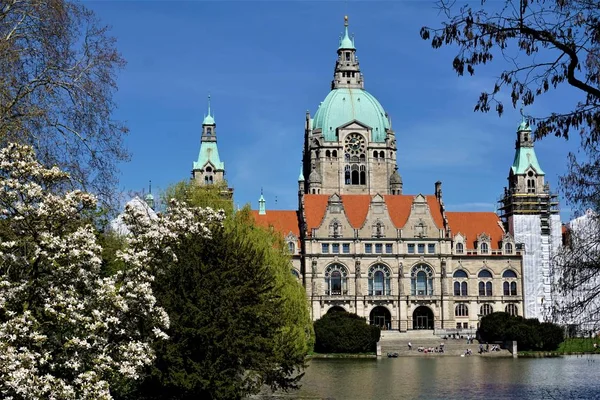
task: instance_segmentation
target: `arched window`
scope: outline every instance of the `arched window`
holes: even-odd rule
[[[411,276],[411,289],[412,295],[433,295],[433,272],[432,268],[426,265],[420,264],[412,269]]]
[[[351,184],[351,177],[350,170],[350,166],[346,166],[345,169],[345,183],[347,184]]]
[[[373,152],[373,157],[377,159],[378,157],[378,152],[376,151]]]
[[[468,277],[467,273],[463,270],[458,270],[454,272],[453,277],[456,278],[468,278]]]
[[[295,247],[296,247],[294,242],[290,241],[289,243],[288,241],[288,249],[291,254],[294,254],[295,252]]]
[[[527,181],[527,192],[530,193],[534,193],[536,192],[535,185],[535,179],[533,178],[528,178]]]
[[[380,159],[384,159],[385,156],[384,151],[380,151],[379,153],[379,157]]]
[[[479,290],[479,296],[492,296],[492,275],[490,271],[486,269],[484,269],[479,272],[478,276],[479,280],[478,286]]]
[[[366,170],[365,166],[361,166],[360,169],[360,183],[361,185],[365,185],[366,183]]]
[[[337,152],[336,150],[332,150],[332,156],[333,158],[337,158]]]
[[[455,246],[455,250],[456,254],[463,254],[464,250],[464,247],[462,243],[456,243]]]
[[[512,243],[505,243],[505,253],[508,254],[512,254],[513,252],[513,248]]]
[[[481,254],[487,254],[489,253],[489,249],[488,244],[484,242],[480,244],[480,248]]]
[[[339,264],[332,264],[327,267],[325,271],[325,279],[326,295],[347,295],[347,271],[345,267]]]
[[[292,275],[298,279],[300,279],[300,275],[299,274],[295,269],[291,269]]]
[[[493,313],[493,309],[491,305],[489,304],[483,304],[480,309],[480,313],[482,316],[486,316],[492,313]]]
[[[516,273],[512,270],[506,270],[502,276],[504,280],[503,285],[503,290],[504,296],[517,296],[517,277]]]
[[[207,130],[207,135],[211,135],[212,133],[212,128],[208,127]]]
[[[208,176],[205,176],[205,184],[208,184],[209,183]]]
[[[326,158],[330,158],[331,157],[331,153],[330,150],[326,150],[326,153],[325,151]]]
[[[377,264],[369,268],[368,275],[368,290],[369,296],[391,295],[391,273],[390,269],[386,266],[381,264]]]
[[[468,285],[467,281],[468,275],[464,270],[458,270],[453,273],[454,281],[454,296],[468,296]]]
[[[517,276],[516,273],[512,270],[509,269],[504,272],[502,276],[504,278],[515,278],[516,280]]]
[[[505,308],[505,312],[510,315],[513,316],[518,316],[518,310],[516,305],[514,304],[508,304]]]
[[[466,304],[459,303],[455,308],[455,316],[460,317],[464,317],[468,316],[468,308]]]

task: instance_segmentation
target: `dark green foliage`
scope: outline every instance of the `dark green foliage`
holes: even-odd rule
[[[481,340],[487,342],[510,341],[517,340],[519,350],[543,350],[545,351],[556,350],[560,344],[564,339],[563,329],[559,326],[550,322],[541,323],[536,319],[526,319],[522,317],[512,316],[503,312],[496,312],[482,318],[478,332]]]
[[[213,239],[202,239],[191,234],[176,250],[178,262],[167,262],[163,272],[158,274],[154,288],[158,301],[167,311],[171,319],[170,340],[159,342],[156,346],[157,359],[153,370],[132,399],[239,399],[258,392],[265,384],[274,389],[295,388],[301,376],[312,332],[303,288],[289,272],[289,258],[277,258],[284,252],[277,250],[274,236],[252,224],[248,211],[239,211],[224,227],[213,229]]]
[[[330,312],[314,323],[315,336],[316,340],[315,345],[315,351],[323,353],[359,353],[372,352],[376,350],[376,345],[380,337],[380,327],[366,324],[366,319],[353,313],[341,312]]]

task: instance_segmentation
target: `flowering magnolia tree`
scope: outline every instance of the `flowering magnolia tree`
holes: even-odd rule
[[[190,209],[174,203],[170,212],[157,219],[151,219],[138,209],[128,208],[124,214],[132,234],[127,239],[127,248],[116,255],[127,267],[112,277],[100,277],[101,252],[92,223],[92,217],[96,204],[95,196],[79,191],[59,192],[70,177],[57,168],[47,169],[38,163],[31,147],[10,144],[0,152],[0,397],[7,399],[112,399],[111,391],[139,378],[141,370],[154,361],[151,342],[168,337],[165,332],[169,325],[168,315],[157,304],[151,288],[155,273],[165,258],[173,261],[172,246],[184,236],[192,233],[210,237],[210,225],[220,223],[223,214],[204,209]]]

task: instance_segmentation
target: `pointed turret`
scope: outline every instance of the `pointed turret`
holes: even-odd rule
[[[154,197],[152,194],[151,180],[150,182],[149,180],[149,191],[144,198],[145,203],[147,204],[150,209],[154,210],[155,208],[155,202]]]
[[[259,199],[259,215],[265,215],[266,213],[266,202],[264,197],[262,187],[261,190],[261,195]]]
[[[348,17],[345,15],[344,30],[344,34],[341,38],[337,52],[338,56],[335,67],[334,76],[331,87],[332,89],[343,88],[356,88],[363,89],[364,87],[362,74],[361,74],[353,38],[350,38],[348,31]]]
[[[220,159],[217,145],[216,124],[211,109],[211,98],[209,94],[208,99],[208,112],[205,116],[202,125],[201,144],[199,154],[197,161],[193,163],[193,168],[192,173],[195,180],[202,185],[209,185],[223,180],[225,172],[224,164]]]

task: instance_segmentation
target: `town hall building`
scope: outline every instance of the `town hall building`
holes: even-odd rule
[[[257,224],[281,231],[292,255],[292,271],[305,287],[312,316],[315,320],[333,310],[344,310],[355,313],[386,329],[403,331],[426,329],[448,332],[458,329],[475,329],[481,317],[496,311],[546,320],[546,307],[551,301],[551,257],[561,238],[557,198],[551,193],[535,153],[530,127],[524,119],[516,133],[516,153],[512,166],[508,166],[508,186],[504,189],[499,212],[452,212],[445,209],[441,182],[432,183],[432,193],[405,194],[396,155],[402,132],[397,135],[384,108],[374,96],[365,90],[366,79],[361,71],[353,38],[349,37],[347,17],[339,44],[330,91],[312,116],[307,111],[304,127],[303,163],[298,180],[298,208],[294,210],[268,210],[263,195],[259,201],[259,210],[253,211]],[[225,171],[217,150],[216,121],[210,116],[204,120],[199,157],[193,167],[194,180],[200,185],[209,185],[223,179]]]

